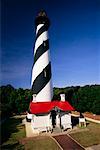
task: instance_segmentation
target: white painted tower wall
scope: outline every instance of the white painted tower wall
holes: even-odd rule
[[[49,49],[41,55],[37,60],[34,65],[32,71],[32,80],[31,85],[33,85],[33,83],[39,75],[40,73],[44,71],[44,69],[50,62],[50,54]],[[40,93],[35,94],[35,97],[33,94],[33,102],[47,102],[52,100],[53,94],[53,92],[52,83],[51,78],[48,83],[44,86],[46,87],[43,87],[41,91],[38,92]],[[38,48],[39,48],[40,45],[44,43],[45,44],[44,42],[47,40],[48,40],[48,31],[44,31],[41,35],[38,35],[40,36],[36,39],[34,51],[34,57],[36,53]],[[39,24],[36,29],[36,37],[37,35],[39,30],[45,26],[45,24],[41,23],[43,24]],[[44,72],[44,76],[46,75]]]

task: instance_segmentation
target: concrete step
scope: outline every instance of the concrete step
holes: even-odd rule
[[[61,128],[60,127],[57,127],[53,128],[53,133],[61,133]]]

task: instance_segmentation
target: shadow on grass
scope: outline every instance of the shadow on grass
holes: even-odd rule
[[[18,141],[12,144],[7,144],[2,146],[1,149],[4,150],[9,150],[7,149],[12,150],[16,150],[14,149],[19,150],[24,150],[24,145],[21,145]]]
[[[86,126],[87,126],[91,123],[88,122],[86,122]]]
[[[22,122],[22,119],[20,118],[10,118],[8,119],[4,122],[1,124],[1,145],[9,139],[12,133],[14,133],[18,131],[17,126],[18,125]]]

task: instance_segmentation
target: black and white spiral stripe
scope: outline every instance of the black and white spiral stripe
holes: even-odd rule
[[[51,101],[52,97],[52,92],[51,75],[51,65],[49,53],[49,46],[48,31],[48,27],[44,24],[40,23],[42,24],[37,25],[36,34],[36,39],[34,53],[34,65],[32,71],[32,88],[33,94],[36,94],[36,101],[38,102]]]

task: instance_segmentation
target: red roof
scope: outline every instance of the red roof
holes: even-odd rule
[[[32,114],[47,113],[51,111],[54,107],[58,107],[60,110],[65,111],[71,111],[75,109],[70,105],[68,101],[63,101],[65,102],[61,101],[53,101],[51,102],[30,102],[30,111]]]

